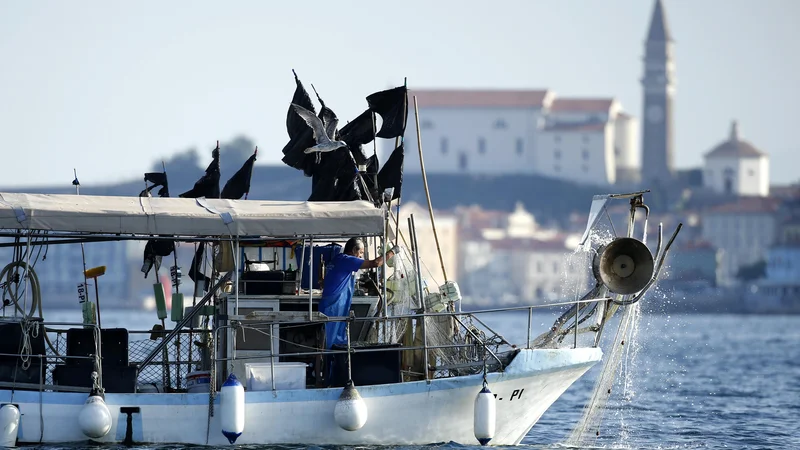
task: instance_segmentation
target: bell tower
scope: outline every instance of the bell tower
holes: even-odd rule
[[[641,178],[643,187],[663,186],[673,179],[673,126],[672,111],[675,88],[675,66],[673,60],[673,42],[668,28],[662,0],[656,0],[652,15],[645,45],[644,72],[641,82],[643,87],[642,134],[642,173]]]

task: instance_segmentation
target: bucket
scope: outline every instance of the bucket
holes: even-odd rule
[[[195,371],[187,374],[186,379],[187,392],[192,393],[196,393],[209,392],[210,378],[210,371]]]

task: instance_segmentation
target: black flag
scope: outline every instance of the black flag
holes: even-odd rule
[[[210,286],[210,278],[201,270],[200,263],[202,263],[204,252],[205,242],[200,242],[194,255],[190,266],[189,275],[190,279],[196,284],[197,284],[202,282],[206,291]]]
[[[201,197],[212,198],[220,198],[219,182],[220,178],[219,153],[220,155],[219,141],[217,141],[217,146],[212,153],[212,161],[207,168],[204,175],[195,183],[192,189],[179,195],[179,197],[186,198],[197,198]]]
[[[378,114],[382,117],[383,121],[381,128],[375,136],[385,138],[394,138],[403,135],[406,126],[407,114],[407,89],[404,85],[396,88],[371,94],[367,99],[370,110]]]
[[[174,241],[168,240],[159,240],[151,239],[146,242],[143,254],[143,264],[142,269],[145,279],[154,265],[157,272],[161,264],[161,258],[167,256],[175,250]],[[154,183],[140,193],[139,197],[150,197],[150,191],[156,187],[161,186],[158,196],[163,197],[169,197],[167,176],[166,172],[144,173],[144,181]]]
[[[308,155],[303,152],[307,149],[314,146],[315,142],[312,129],[306,123],[296,112],[292,104],[296,104],[312,112],[317,112],[309,96],[302,83],[293,69],[296,84],[296,88],[292,100],[288,109],[286,122],[288,135],[290,140],[282,150],[284,156],[282,160],[284,163],[296,169],[303,170],[306,176],[311,176],[314,169],[315,155]]]
[[[348,144],[355,160],[359,164],[365,164],[367,159],[361,147],[361,146],[370,142],[374,139],[373,123],[372,118],[372,113],[369,108],[352,121],[345,125],[339,132],[340,139]]]
[[[147,182],[154,183],[144,191],[148,193],[154,188],[160,186],[161,188],[157,194],[161,197],[169,197],[169,193],[168,182],[166,172],[153,172],[149,173],[144,173],[144,181]]]
[[[319,166],[319,170],[314,175],[312,179],[312,193],[307,201],[344,201],[363,200],[364,196],[356,166],[347,148],[340,148],[327,155]]]
[[[236,200],[240,199],[248,193],[249,193],[253,166],[257,156],[257,146],[254,153],[232,177],[226,183],[221,192],[220,198]]]
[[[328,132],[328,128],[330,123],[334,122],[338,123],[338,119],[335,113],[328,107],[322,99],[317,92],[315,88],[312,83],[312,88],[321,106],[320,113],[319,111],[318,117],[322,122],[325,128],[326,132]],[[335,140],[339,134],[337,129],[335,133],[331,133],[335,135],[330,136],[328,137]]]
[[[375,198],[378,193],[378,185],[376,185],[376,177],[379,172],[379,164],[377,156],[373,155],[368,158],[367,159],[364,165],[366,166],[366,171],[362,175],[365,184],[372,197]]]
[[[288,109],[286,124],[290,139],[297,137],[301,132],[309,128],[304,119],[301,118],[296,112],[291,104],[296,104],[312,112],[316,112],[315,108],[308,94],[299,78],[294,70],[292,70],[296,84],[296,89],[293,95],[291,103]]]
[[[379,188],[381,193],[388,188],[394,188],[392,200],[400,198],[403,178],[404,150],[404,144],[401,143],[392,153],[378,174],[378,180]]]

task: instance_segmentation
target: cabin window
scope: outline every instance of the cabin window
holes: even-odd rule
[[[561,171],[561,167],[559,165],[555,165],[554,167],[554,171],[556,172],[560,172]]]
[[[558,143],[561,142],[561,136],[557,134],[555,135],[554,136],[554,142]]]
[[[522,139],[523,138],[517,138],[516,141],[516,153],[521,156],[524,150],[524,143]]]
[[[554,154],[554,158],[557,160],[561,159],[562,154],[560,149],[555,149]]]
[[[422,121],[421,126],[422,129],[433,129],[434,127],[434,125],[432,121],[428,119]]]
[[[483,137],[479,137],[481,138],[478,138],[478,153],[483,154],[485,154],[486,150],[486,141]]]
[[[584,160],[588,160],[589,158],[589,151],[585,149],[583,149],[582,152],[582,157]]]
[[[590,137],[588,135],[584,135],[583,134],[582,139],[584,143],[588,143],[590,141]]]
[[[507,124],[505,120],[503,119],[498,119],[494,122],[493,127],[493,128],[498,129],[505,129],[507,128]]]
[[[442,137],[440,141],[440,150],[442,154],[447,154],[448,152],[448,141],[446,137]]]

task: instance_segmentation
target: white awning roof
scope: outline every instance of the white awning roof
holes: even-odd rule
[[[21,229],[118,234],[194,236],[258,236],[278,238],[313,235],[335,236],[342,235],[380,235],[383,231],[383,211],[364,201],[342,202],[315,202],[244,200],[90,196],[43,194],[0,193],[0,229]]]

